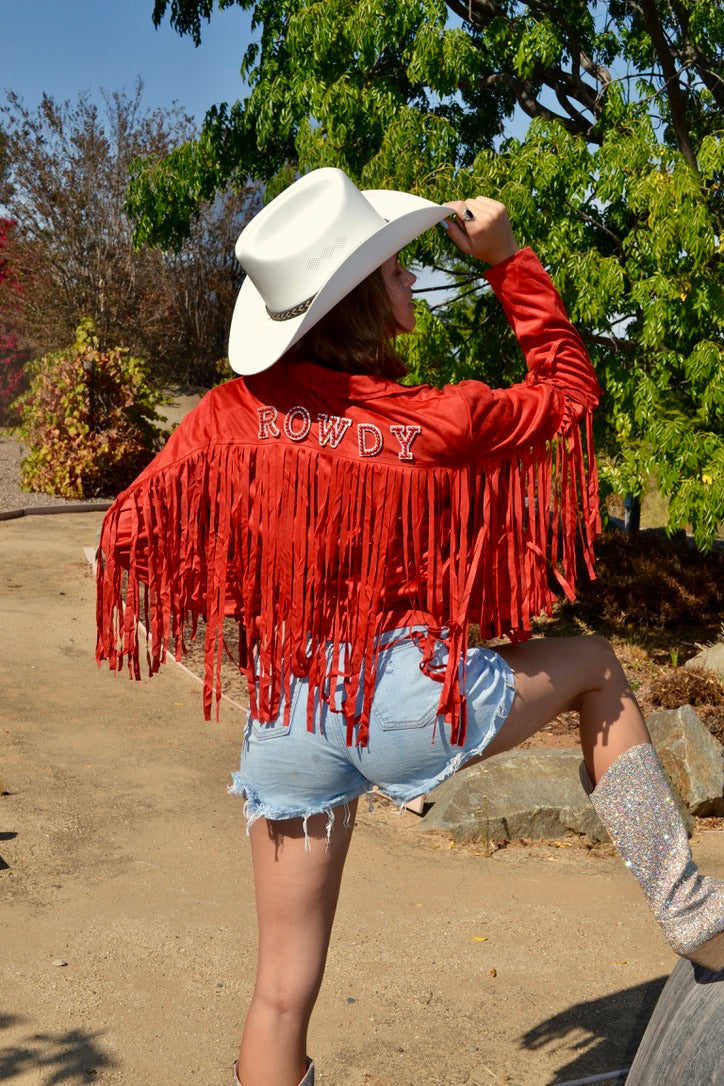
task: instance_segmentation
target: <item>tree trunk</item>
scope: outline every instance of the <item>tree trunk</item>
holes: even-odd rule
[[[674,969],[659,998],[626,1081],[626,1086],[714,1086],[724,1082],[724,1035],[721,1028],[724,1018],[724,971],[713,973],[682,958]]]

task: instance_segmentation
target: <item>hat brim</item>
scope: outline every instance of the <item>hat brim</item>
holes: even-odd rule
[[[232,317],[229,340],[229,360],[232,370],[238,374],[247,375],[261,372],[271,366],[319,320],[380,265],[421,234],[451,214],[450,208],[406,193],[390,190],[367,190],[362,193],[386,222],[380,228],[330,271],[306,312],[300,316],[281,321],[271,320],[262,297],[247,275],[239,292]]]

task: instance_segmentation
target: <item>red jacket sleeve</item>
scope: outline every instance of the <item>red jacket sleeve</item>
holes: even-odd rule
[[[467,404],[470,415],[473,445],[478,456],[501,455],[523,448],[540,439],[549,439],[557,433],[566,433],[597,406],[601,391],[580,335],[569,321],[560,297],[547,273],[531,249],[524,249],[500,264],[489,269],[486,275],[501,303],[522,350],[529,371],[524,382],[505,389],[492,390],[476,381],[463,381],[457,387]]]

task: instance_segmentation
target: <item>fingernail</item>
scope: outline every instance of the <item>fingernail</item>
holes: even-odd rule
[[[446,231],[449,231],[450,225],[448,221],[446,220],[441,220],[439,225],[443,227]]]

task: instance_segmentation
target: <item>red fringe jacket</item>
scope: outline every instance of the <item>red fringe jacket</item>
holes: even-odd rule
[[[381,631],[420,622],[429,628],[424,667],[437,637],[449,646],[449,664],[441,680],[439,711],[453,726],[453,741],[464,741],[465,709],[461,683],[469,622],[480,623],[482,636],[526,637],[532,616],[552,610],[551,573],[572,597],[578,545],[590,572],[599,520],[590,417],[600,393],[588,356],[548,276],[531,250],[524,250],[486,272],[522,347],[529,371],[523,383],[498,391],[474,380],[443,388],[405,387],[385,378],[348,375],[309,364],[277,365],[254,377],[233,380],[211,391],[173,434],[164,449],[112,506],[103,523],[98,566],[97,659],[140,678],[139,622],[144,621],[149,672],[157,671],[171,645],[178,660],[200,616],[206,623],[204,709],[208,720],[215,688],[218,712],[224,617],[238,620],[241,667],[248,680],[252,715],[262,722],[276,719],[293,675],[309,677],[308,721],[313,728],[313,698],[325,690],[329,664],[344,644],[344,705],[349,742],[365,743],[377,662],[376,640]]]

